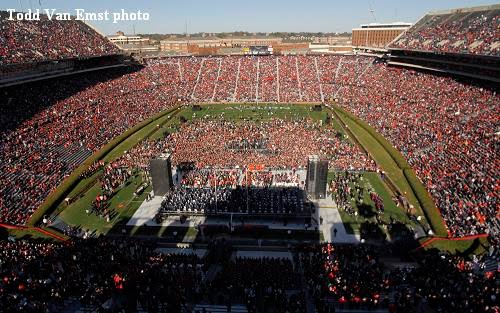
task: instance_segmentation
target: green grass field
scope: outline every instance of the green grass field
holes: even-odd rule
[[[112,213],[110,222],[107,222],[105,219],[94,214],[87,214],[86,210],[90,205],[97,195],[101,193],[101,188],[98,182],[79,199],[64,210],[59,216],[63,221],[70,225],[76,226],[80,226],[85,229],[90,230],[94,230],[101,234],[105,234],[117,223],[124,219],[128,220],[133,214],[151,188],[143,193],[143,197],[135,197],[132,195],[142,181],[140,177],[136,176],[131,178],[125,183],[124,187],[118,190],[111,200],[110,207]]]
[[[61,237],[61,240],[66,240],[70,238],[56,229],[48,227],[42,228],[29,227],[9,228],[0,227],[0,238],[6,238],[6,236],[14,237],[19,240],[28,240],[51,241],[58,241]],[[55,236],[52,236],[47,233],[51,233]]]
[[[35,230],[31,229],[9,229],[8,231],[8,235],[16,237],[18,239],[34,239],[51,241],[52,239],[51,237]]]
[[[202,118],[208,119],[221,118],[234,121],[245,120],[259,121],[272,118],[291,119],[306,117],[316,121],[325,121],[328,111],[324,110],[319,112],[313,111],[311,105],[257,104],[212,104],[201,106],[201,111],[194,111],[189,107],[185,107],[160,118],[153,123],[147,125],[134,133],[106,154],[103,159],[108,162],[117,158],[145,138],[156,139],[164,137],[165,132],[175,132],[179,128],[181,116],[187,120]],[[103,234],[123,228],[125,224],[141,204],[151,187],[135,199],[132,194],[140,183],[140,177],[132,177],[123,188],[117,192],[111,200],[111,207],[115,213],[110,222],[94,215],[86,215],[85,210],[100,190],[97,175],[81,180],[70,192],[71,197],[79,196],[79,199],[67,207],[63,204],[58,205],[57,211],[61,213],[57,216],[70,225],[74,225]],[[375,160],[384,170],[397,189],[406,194],[409,200],[415,207],[418,215],[425,216],[414,193],[405,176],[392,156],[368,131],[346,115],[339,114],[339,116],[332,114],[331,126],[354,142],[361,145]],[[372,188],[383,198],[385,211],[381,218],[385,221],[393,219],[414,227],[413,223],[399,207],[392,200],[393,190],[374,173],[363,173],[365,188]],[[374,221],[373,217],[354,217],[340,210],[341,216],[347,230],[354,233],[358,232],[361,224],[367,221]],[[129,235],[151,235],[160,237],[171,236],[173,229],[161,229],[133,228],[126,228]],[[436,243],[437,248],[453,251],[455,245],[458,250],[467,245],[465,242],[455,242]],[[363,202],[369,206],[374,206],[367,192]],[[182,235],[190,237],[196,236],[196,230],[192,229]]]
[[[364,193],[362,205],[369,206],[362,209],[365,210],[371,210],[375,214],[376,211],[374,203],[370,198],[368,190],[374,190],[378,195],[382,197],[384,205],[384,212],[379,218],[388,224],[392,217],[392,219],[403,223],[412,227],[415,227],[414,222],[410,220],[403,210],[397,206],[395,202],[392,199],[392,193],[390,190],[380,178],[377,173],[369,172],[365,172],[363,176],[362,186],[365,191]],[[366,222],[376,222],[375,216],[363,216],[363,214],[355,216],[348,214],[345,210],[338,209],[347,232],[352,234],[359,233],[360,226]],[[354,201],[350,201],[354,209],[359,212],[360,209]],[[380,227],[380,230],[388,235],[387,231]],[[336,175],[333,172],[331,176]]]
[[[325,120],[327,116],[327,111],[313,111],[311,105],[243,104],[219,104],[215,105],[202,105],[200,111],[193,111],[189,106],[161,118],[156,122],[146,126],[130,136],[110,151],[103,159],[107,162],[114,160],[145,138],[155,139],[162,138],[165,132],[173,132],[177,130],[180,124],[180,118],[184,117],[188,121],[194,119],[217,119],[222,118],[235,121],[244,120],[258,121],[273,118],[286,119],[309,118],[315,121]],[[61,203],[57,210],[61,212],[58,217],[68,224],[77,226],[103,234],[107,233],[116,225],[124,224],[131,217],[142,201],[141,197],[133,199],[133,193],[140,182],[139,177],[131,178],[124,187],[117,192],[111,200],[110,207],[115,214],[109,223],[102,217],[84,212],[100,192],[100,187],[97,179],[99,172],[90,177],[81,181],[70,194],[72,197],[79,196],[77,200],[68,207]],[[366,173],[364,176],[368,185],[383,197],[386,209],[383,219],[387,220],[391,217],[406,223],[410,222],[406,216],[392,201],[390,191],[375,173]],[[364,218],[358,216],[358,221],[341,211],[346,228],[354,232],[358,232],[360,223],[365,222]],[[333,118],[330,125],[345,135],[345,130],[337,119]],[[133,235],[143,233],[143,230],[132,228],[129,233]],[[369,205],[373,205],[367,193],[364,201]],[[157,235],[161,237],[165,230],[160,228]]]
[[[74,197],[79,196],[78,200],[68,206],[62,202],[57,208],[55,212],[60,212],[58,217],[69,225],[78,226],[86,230],[94,231],[100,234],[106,234],[116,225],[127,222],[134,213],[151,190],[151,185],[146,189],[141,196],[134,198],[133,193],[142,182],[141,178],[137,176],[131,178],[126,182],[125,186],[116,193],[111,200],[110,208],[113,212],[110,222],[94,214],[88,214],[84,211],[90,207],[92,202],[101,191],[98,180],[99,172],[88,178],[84,179],[70,192],[69,196]],[[182,110],[179,110],[159,119],[154,123],[143,128],[135,133],[111,150],[102,160],[109,162],[118,158],[125,152],[146,138],[153,139],[162,138],[165,131],[179,120],[174,117]],[[86,191],[86,187],[90,187]]]
[[[424,249],[428,250],[432,249],[436,249],[447,252],[451,254],[457,254],[465,256],[476,255],[480,255],[488,251],[489,243],[485,237],[469,240],[453,240],[445,239],[436,241],[424,247]]]
[[[298,105],[276,104],[219,104],[215,104],[211,105],[202,105],[200,111],[194,111],[187,109],[178,115],[184,117],[188,120],[195,118],[210,118],[208,119],[221,118],[233,121],[247,120],[258,121],[276,118],[288,120],[296,118],[306,117],[316,121],[320,120],[325,121],[327,115],[326,111],[313,111],[311,105]]]
[[[405,178],[403,174],[399,169],[397,165],[389,154],[379,143],[375,141],[369,133],[353,121],[344,116],[340,115],[342,122],[348,126],[350,131],[351,131],[359,142],[379,165],[386,171],[388,177],[390,177],[400,190],[408,196],[408,200],[416,207],[419,214],[424,215],[417,200],[411,188]]]
[[[106,163],[118,158],[125,152],[146,138],[153,139],[163,138],[165,132],[175,132],[180,124],[181,115],[188,120],[200,118],[218,118],[222,116],[229,120],[240,120],[244,116],[255,121],[272,118],[289,119],[307,117],[316,121],[326,119],[326,112],[320,112],[312,111],[311,106],[305,105],[290,106],[286,105],[272,105],[268,108],[264,105],[259,106],[251,105],[222,105],[202,106],[202,111],[194,111],[189,107],[181,109],[159,119],[136,132],[112,149],[103,159]],[[151,188],[146,190],[141,197],[134,198],[133,193],[141,182],[139,177],[129,179],[126,185],[115,194],[111,200],[110,208],[114,214],[110,222],[94,214],[86,214],[86,209],[90,207],[92,202],[101,191],[98,180],[99,172],[91,177],[81,180],[69,194],[69,197],[78,197],[76,201],[67,206],[64,202],[60,203],[56,210],[59,218],[69,225],[81,227],[86,230],[94,231],[100,234],[106,234],[117,225],[125,224],[138,208]],[[145,231],[132,228],[128,234],[132,235],[141,234]],[[160,238],[164,233],[169,233],[164,229],[159,229],[157,234]]]

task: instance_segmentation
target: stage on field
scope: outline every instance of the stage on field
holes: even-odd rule
[[[323,240],[327,242],[350,243],[359,243],[359,234],[348,234],[341,219],[337,206],[329,194],[325,199],[314,201],[315,211],[310,220],[307,224],[303,218],[299,219],[289,218],[284,222],[283,218],[275,217],[245,217],[243,222],[237,215],[230,216],[189,216],[182,222],[180,216],[167,216],[160,224],[155,221],[155,215],[159,212],[163,197],[157,196],[148,201],[144,201],[132,217],[127,223],[127,226],[136,227],[148,226],[155,227],[193,228],[198,229],[200,225],[209,226],[220,226],[229,228],[233,227],[244,227],[245,225],[262,226],[272,230],[291,231],[312,231],[319,230],[323,235]]]

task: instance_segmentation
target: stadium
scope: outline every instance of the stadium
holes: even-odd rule
[[[430,11],[381,47],[365,47],[341,53],[313,51],[290,53],[263,44],[226,48],[197,48],[196,53],[154,54],[129,53],[86,21],[74,19],[57,21],[42,14],[39,20],[9,20],[7,10],[0,13],[0,312],[318,312],[499,312],[499,191],[500,41],[499,37],[500,5]]]

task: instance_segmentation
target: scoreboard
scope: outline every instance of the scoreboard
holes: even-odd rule
[[[246,54],[253,55],[269,55],[273,54],[273,48],[270,46],[249,46],[249,47],[244,49],[244,53]]]

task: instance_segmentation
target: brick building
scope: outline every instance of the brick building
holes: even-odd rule
[[[354,49],[384,48],[403,32],[410,28],[412,24],[410,23],[396,22],[394,23],[377,23],[363,24],[358,28],[354,28],[352,31],[352,45]]]

